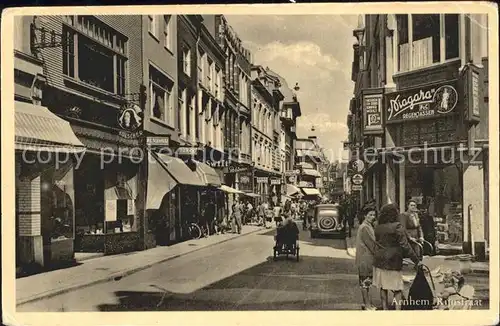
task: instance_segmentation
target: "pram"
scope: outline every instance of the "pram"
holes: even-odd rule
[[[296,261],[299,261],[299,250],[300,250],[298,242],[299,238],[299,231],[296,223],[288,219],[284,225],[280,225],[277,229],[277,233],[275,237],[275,245],[273,248],[273,257],[275,261],[279,255],[286,255],[287,260],[289,255],[292,255],[296,257]]]
[[[404,295],[402,309],[405,310],[466,310],[471,309],[475,290],[473,286],[465,285],[465,280],[459,271],[444,271],[439,268],[432,271],[425,265],[421,265],[414,279],[406,280],[411,283],[407,298]],[[418,244],[422,251],[424,246]],[[433,246],[428,241],[427,245]],[[409,263],[413,262],[405,260]]]

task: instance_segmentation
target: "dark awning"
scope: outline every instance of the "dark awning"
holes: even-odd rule
[[[200,162],[196,161],[196,171],[200,177],[205,183],[207,185],[215,187],[220,187],[222,184],[221,180],[217,172],[211,167],[205,163]]]
[[[205,186],[207,185],[205,181],[201,179],[200,175],[194,171],[192,171],[184,161],[178,158],[169,156],[164,154],[153,154],[158,157],[159,161],[164,167],[178,183],[183,185],[200,186]]]
[[[27,150],[38,151],[42,150],[54,152],[81,152],[85,150],[84,146],[74,133],[69,123],[51,112],[45,107],[23,102],[15,101],[15,146],[16,150]]]

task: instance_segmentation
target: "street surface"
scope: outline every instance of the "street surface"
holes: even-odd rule
[[[234,239],[209,248],[190,253],[123,278],[117,281],[99,284],[46,299],[25,304],[17,307],[17,312],[42,311],[58,312],[65,311],[207,311],[234,310],[361,310],[361,298],[358,287],[358,278],[354,264],[354,259],[346,253],[344,240],[329,238],[311,239],[308,232],[300,231],[300,261],[296,262],[293,256],[287,261],[284,256],[277,261],[272,260],[275,229],[262,234],[256,233]],[[488,275],[467,275],[466,280],[472,285],[487,291]],[[378,290],[372,289],[374,304],[380,305]],[[487,310],[487,306],[473,308]]]
[[[160,311],[201,310],[248,310],[359,309],[360,297],[357,290],[357,276],[355,272],[354,260],[346,254],[344,240],[328,238],[310,239],[308,232],[302,231],[300,237],[300,261],[296,262],[292,256],[288,261],[283,257],[276,261],[272,261],[275,229],[263,234],[252,234],[183,256],[129,276],[115,282],[100,284],[17,307],[18,311]]]

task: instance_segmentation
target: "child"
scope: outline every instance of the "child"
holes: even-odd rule
[[[356,257],[355,259],[359,277],[359,285],[361,290],[364,310],[377,310],[372,304],[371,296],[369,294],[369,289],[372,284],[373,278],[373,262],[375,250],[377,246],[375,239],[374,229],[373,226],[376,220],[376,210],[372,205],[364,208],[362,212],[363,220],[358,230],[356,240]]]

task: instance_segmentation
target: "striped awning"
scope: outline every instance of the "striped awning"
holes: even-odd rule
[[[321,196],[321,194],[319,190],[315,188],[301,188],[301,189],[305,195],[312,196]]]
[[[239,190],[233,188],[225,185],[222,185],[218,188],[221,190],[227,193],[236,194],[243,194],[243,192]]]
[[[321,175],[317,170],[313,169],[302,169],[302,174],[305,175],[317,177],[321,177]]]
[[[300,189],[294,185],[292,184],[286,184],[286,196],[292,196],[298,193],[300,193]]]
[[[81,152],[85,150],[83,143],[77,138],[72,129],[70,123],[51,112],[45,107],[32,104],[16,101],[15,106],[15,146],[16,150],[22,150],[60,152]]]

